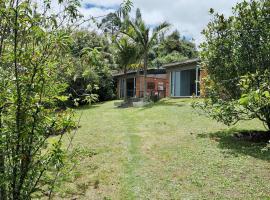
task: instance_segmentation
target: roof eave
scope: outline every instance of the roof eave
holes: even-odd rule
[[[200,59],[198,58],[194,58],[196,59],[191,59],[179,62],[170,63],[166,64],[165,63],[162,67],[166,69],[180,66],[184,66],[189,65],[191,64],[200,62]]]

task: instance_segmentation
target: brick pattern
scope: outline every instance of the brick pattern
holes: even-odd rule
[[[166,75],[167,79],[166,84],[166,97],[170,97],[171,93],[170,82],[170,72],[167,72]]]
[[[200,87],[200,91],[201,97],[205,97],[205,81],[204,80],[207,76],[207,71],[205,70],[201,70],[201,78]]]
[[[151,82],[155,83],[155,87],[154,92],[158,92],[158,85],[159,83],[163,83],[164,91],[166,91],[167,94],[167,85],[168,80],[165,78],[149,77],[147,77],[147,85],[150,81]],[[142,97],[144,89],[144,76],[141,75],[136,77],[136,97]],[[150,95],[153,90],[149,89],[147,89],[147,95]]]
[[[163,83],[164,91],[166,91],[166,94],[164,93],[167,97],[168,91],[168,85],[169,85],[168,80],[165,75],[164,78],[158,77],[153,76],[155,75],[148,75],[152,77],[147,77],[147,83],[150,82],[151,82],[155,83],[155,87],[154,92],[157,92],[158,90],[158,85],[159,83]],[[137,75],[136,78],[136,97],[141,97],[143,96],[144,86],[144,76],[142,75]],[[120,87],[120,82],[121,78],[118,78],[117,80],[117,84],[116,93],[119,100],[120,97],[120,93],[119,95]],[[153,90],[147,89],[147,94],[150,95],[152,91]]]

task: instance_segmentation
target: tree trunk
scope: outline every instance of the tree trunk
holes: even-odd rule
[[[3,148],[4,147],[0,147],[0,174],[3,175],[5,174],[5,158]],[[4,185],[1,185],[0,190],[0,198],[1,200],[5,200],[7,199],[6,194],[6,190],[5,183],[1,183]],[[2,134],[1,135],[2,124],[2,114],[0,109],[0,137]]]
[[[5,168],[4,157],[3,152],[4,151],[0,150],[0,172],[3,176],[5,173]],[[0,198],[1,200],[5,200],[7,199],[6,196],[6,190],[5,183],[2,183],[1,187],[0,188]]]
[[[18,23],[19,13],[19,0],[16,0],[15,7],[15,18],[14,23],[15,27],[13,31],[14,33],[14,46],[13,50],[14,56],[13,62],[14,66],[14,70],[15,82],[17,99],[16,100],[16,121],[15,128],[16,132],[15,147],[12,157],[13,162],[14,160],[14,164],[12,167],[12,181],[11,185],[12,191],[12,198],[15,199],[19,199],[20,197],[20,192],[21,192],[18,187],[18,177],[20,173],[20,164],[21,158],[18,158],[18,155],[20,155],[23,148],[22,145],[23,145],[21,137],[21,113],[22,99],[20,81],[19,77],[18,56],[18,46],[19,40],[18,42],[19,28]]]
[[[147,68],[148,60],[148,56],[147,52],[144,56],[144,91],[143,96],[145,100],[147,96]]]
[[[124,73],[124,101],[127,101],[127,69],[125,66]]]

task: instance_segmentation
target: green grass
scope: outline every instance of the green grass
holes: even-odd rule
[[[262,123],[255,121],[244,122],[229,128],[221,124],[199,115],[190,107],[191,100],[184,99],[174,100],[165,99],[156,104],[141,108],[116,108],[113,101],[80,109],[76,112],[82,115],[80,127],[73,143],[74,146],[83,148],[87,152],[96,152],[92,154],[85,154],[73,173],[77,174],[72,180],[63,187],[63,198],[94,199],[187,199],[270,199],[270,151],[261,151],[265,144],[258,144],[238,140],[231,135],[240,130],[263,129]]]

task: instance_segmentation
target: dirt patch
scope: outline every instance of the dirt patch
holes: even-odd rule
[[[244,132],[235,133],[234,136],[236,138],[240,140],[248,141],[258,143],[266,143],[270,141],[270,132],[262,131],[244,131],[246,132],[242,131]]]
[[[152,102],[150,101],[148,101],[141,98],[131,98],[126,101],[120,102],[118,102],[114,103],[115,106],[119,108],[124,108],[135,107],[139,108],[147,106]]]

